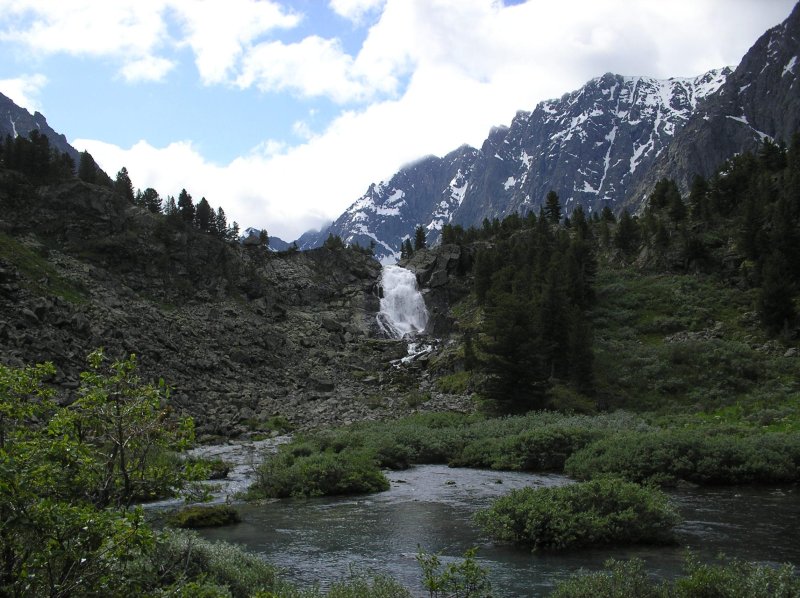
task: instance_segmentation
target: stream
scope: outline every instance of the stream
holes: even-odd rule
[[[461,557],[466,549],[478,545],[478,562],[489,569],[495,595],[513,597],[546,596],[556,583],[580,569],[599,569],[608,558],[642,558],[652,575],[668,579],[679,574],[687,546],[706,561],[720,554],[758,562],[800,564],[800,491],[797,487],[773,488],[699,488],[678,490],[671,494],[685,521],[678,529],[679,546],[615,548],[536,556],[521,550],[489,542],[471,520],[473,512],[515,487],[562,485],[571,481],[563,476],[448,468],[442,465],[427,465],[400,472],[388,472],[391,490],[370,496],[296,500],[290,499],[239,506],[243,521],[238,525],[199,531],[207,539],[238,543],[283,569],[286,578],[303,586],[318,582],[322,587],[347,575],[352,568],[359,572],[389,574],[423,597],[420,571],[415,558],[419,547],[441,554],[445,564]]]

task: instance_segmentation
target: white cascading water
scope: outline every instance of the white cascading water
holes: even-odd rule
[[[401,339],[408,335],[412,336],[423,331],[427,325],[428,313],[422,296],[417,287],[416,277],[414,273],[404,268],[393,265],[388,265],[383,267],[381,279],[382,295],[380,302],[380,311],[377,315],[377,322],[386,335],[393,338]]]

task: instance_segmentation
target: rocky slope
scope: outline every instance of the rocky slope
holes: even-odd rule
[[[17,174],[0,170],[0,353],[5,364],[18,365],[52,360],[60,372],[53,381],[65,401],[74,391],[87,354],[101,345],[115,359],[136,352],[145,380],[163,378],[173,387],[172,404],[195,417],[201,434],[237,435],[270,429],[269,419],[279,414],[298,426],[322,426],[409,412],[409,393],[426,391],[425,375],[417,370],[408,383],[408,372],[390,364],[405,353],[405,344],[380,338],[375,323],[379,263],[364,253],[350,250],[273,253],[223,242],[133,206],[108,190],[75,180],[52,187],[32,188]],[[419,408],[452,406],[445,397],[434,397]]]

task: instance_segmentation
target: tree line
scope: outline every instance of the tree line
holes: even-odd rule
[[[113,180],[98,166],[89,152],[82,152],[77,167],[70,155],[51,146],[47,136],[34,129],[27,137],[7,135],[0,147],[0,165],[23,174],[34,185],[54,184],[76,178],[88,183],[103,186],[115,192],[131,203],[138,205],[154,214],[163,214],[172,223],[191,227],[201,232],[208,233],[230,242],[237,242],[240,234],[238,222],[229,225],[224,211],[221,207],[214,209],[203,196],[196,204],[186,189],[182,189],[177,199],[172,196],[162,198],[154,188],[134,189],[126,167],[122,167]],[[268,245],[268,236],[264,241],[264,245]]]

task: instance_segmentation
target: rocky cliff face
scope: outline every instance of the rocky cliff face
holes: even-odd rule
[[[674,140],[658,158],[648,172],[631,191],[627,202],[637,207],[661,177],[674,178],[685,192],[694,174],[709,176],[727,159],[738,153],[755,150],[766,137],[788,143],[800,129],[800,84],[797,80],[800,68],[800,3],[785,21],[768,31],[758,39],[720,89],[705,102],[701,110],[695,112]]]
[[[341,236],[346,242],[367,245],[373,242],[380,258],[396,260],[402,240],[412,235],[416,225],[426,226],[430,243],[436,240],[444,224],[479,225],[484,218],[500,218],[515,212],[539,211],[549,190],[556,190],[568,214],[578,204],[590,211],[621,205],[629,190],[637,184],[700,105],[722,85],[731,70],[721,69],[693,78],[661,80],[607,74],[592,80],[580,89],[561,98],[540,103],[533,111],[517,113],[510,126],[493,129],[480,149],[462,147],[442,158],[430,157],[401,170],[388,181],[374,184],[326,230],[304,241],[306,248],[320,244],[329,233]]]
[[[18,106],[5,95],[0,94],[0,140],[8,135],[27,137],[32,130],[37,130],[48,137],[51,146],[63,153],[69,154],[77,165],[79,161],[79,152],[69,144],[65,136],[56,132],[51,128],[42,114],[37,111],[32,115],[25,109]]]
[[[88,353],[101,345],[114,359],[136,352],[144,379],[163,378],[174,387],[172,404],[195,417],[201,434],[237,435],[263,429],[270,417],[280,414],[300,426],[338,424],[408,412],[404,398],[411,386],[396,386],[397,377],[405,374],[389,363],[405,354],[404,344],[380,338],[376,330],[378,262],[359,251],[323,249],[276,254],[259,247],[248,248],[189,230],[131,205],[108,190],[76,181],[50,187],[32,188],[19,175],[0,170],[0,353],[5,364],[18,365],[52,360],[60,372],[53,382],[66,399],[76,387]],[[442,406],[434,399],[422,408]]]
[[[609,73],[588,82],[583,88],[556,99],[542,102],[530,112],[519,112],[509,126],[493,129],[480,149],[463,147],[442,158],[430,157],[400,171],[388,181],[375,184],[326,230],[303,237],[303,247],[318,246],[330,232],[365,246],[374,241],[378,256],[390,262],[398,258],[401,241],[411,235],[418,224],[427,228],[430,242],[435,242],[444,223],[479,226],[483,220],[540,209],[549,189],[557,192],[568,215],[578,204],[588,211],[600,210],[607,205],[618,212],[625,206],[638,209],[660,177],[676,178],[684,191],[694,174],[711,175],[722,162],[741,151],[752,150],[766,137],[788,141],[800,126],[800,87],[796,82],[800,66],[800,7],[783,23],[763,35],[733,72],[726,67],[697,77],[660,80],[644,77],[628,77]]]

